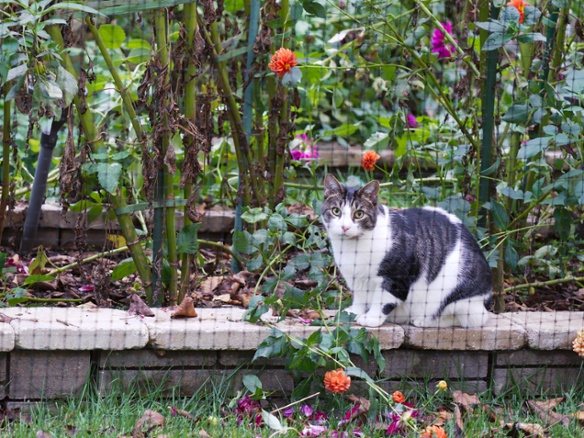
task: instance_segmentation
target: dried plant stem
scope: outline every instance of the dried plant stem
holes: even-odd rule
[[[313,394],[296,401],[293,402],[289,404],[271,411],[271,415],[276,413],[284,410],[290,407],[294,406],[311,399],[320,395],[320,392],[317,392]]]
[[[4,101],[3,121],[2,144],[2,190],[0,202],[0,242],[2,237],[6,214],[6,208],[8,204],[9,189],[10,183],[10,157],[11,135],[11,101]],[[4,87],[5,95],[8,93],[10,88],[8,82]]]
[[[142,247],[131,218],[130,214],[126,213],[120,214],[116,213],[120,227],[138,271],[145,291],[147,296],[151,297],[152,293],[151,288],[151,275],[148,260]],[[92,114],[85,106],[78,95],[75,95],[74,101],[80,120],[81,126],[87,141],[91,146],[96,151],[104,144],[99,136]],[[52,25],[47,27],[47,31],[55,42],[62,48],[65,49],[63,38],[60,30],[57,25]],[[115,193],[110,195],[112,204],[115,210],[126,208],[126,199],[119,193]],[[77,77],[77,73],[67,52],[63,50],[61,53],[64,67],[68,72]]]
[[[511,292],[517,290],[524,289],[528,289],[534,287],[541,287],[548,286],[565,283],[574,282],[580,282],[584,281],[584,277],[579,277],[567,276],[567,277],[550,280],[541,282],[527,283],[509,287],[504,289],[505,293]]]

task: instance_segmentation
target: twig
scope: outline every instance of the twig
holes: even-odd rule
[[[78,328],[80,327],[76,325],[75,325],[59,319],[55,319],[57,320],[55,321],[65,325],[66,326],[72,326]]]
[[[520,289],[524,289],[534,287],[539,287],[552,285],[564,283],[569,282],[577,282],[584,281],[584,277],[575,277],[569,276],[567,277],[541,282],[522,284],[506,288],[504,290],[505,293]]]
[[[306,397],[291,403],[287,405],[277,409],[271,411],[271,414],[274,414],[278,412],[286,409],[300,403],[320,395],[320,392],[317,392],[314,394]]]

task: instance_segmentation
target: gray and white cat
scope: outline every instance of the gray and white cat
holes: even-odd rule
[[[379,183],[373,180],[361,188],[344,186],[330,173],[324,178],[325,193],[322,209],[322,219],[332,246],[335,261],[353,295],[352,305],[345,310],[356,315],[356,324],[371,327],[381,326],[385,321],[401,324],[411,324],[421,327],[481,326],[488,320],[492,289],[490,268],[475,239],[457,217],[439,208],[430,207],[395,210],[378,203]]]

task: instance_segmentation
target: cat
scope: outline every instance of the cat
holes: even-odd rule
[[[334,259],[346,283],[353,293],[353,302],[345,311],[356,315],[355,322],[361,326],[378,327],[387,321],[399,324],[409,324],[420,327],[476,327],[484,325],[489,317],[488,309],[492,298],[492,276],[490,267],[476,240],[458,218],[442,209],[434,207],[392,209],[378,202],[380,184],[374,180],[360,188],[343,186],[333,175],[327,174],[324,179],[325,192],[321,210],[321,217],[333,250]]]

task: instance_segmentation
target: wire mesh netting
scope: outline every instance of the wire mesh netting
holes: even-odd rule
[[[582,4],[578,1],[526,2],[350,1],[158,1],[22,2],[10,0],[1,3],[0,45],[3,121],[1,228],[2,305],[0,316],[0,391],[4,406],[96,394],[150,394],[162,399],[210,394],[235,400],[229,408],[240,415],[258,415],[275,430],[276,409],[261,417],[259,400],[279,406],[309,397],[326,407],[334,393],[349,391],[367,398],[348,400],[364,409],[345,421],[382,412],[393,431],[422,433],[428,419],[404,421],[393,390],[451,389],[502,396],[510,392],[549,394],[581,391],[584,331],[584,206],[584,90]]]

